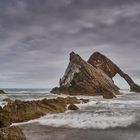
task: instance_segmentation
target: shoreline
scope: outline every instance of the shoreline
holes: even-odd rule
[[[20,129],[21,127],[23,131],[26,136],[27,140],[94,140],[116,140],[139,140],[140,138],[140,129],[138,128],[129,127],[125,128],[106,129],[101,130],[95,129],[81,129],[71,128],[53,127],[41,125],[37,123],[31,123],[33,124],[20,125]]]

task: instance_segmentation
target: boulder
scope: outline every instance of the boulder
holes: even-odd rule
[[[76,105],[72,104],[71,103],[68,107],[68,110],[78,110],[79,109]]]
[[[108,93],[103,93],[103,98],[108,99],[116,98],[116,96],[112,94]]]
[[[108,92],[111,94],[119,94],[119,91],[117,87],[113,82],[111,78],[102,71],[103,70],[98,69],[90,64],[83,60],[79,55],[73,52],[71,53],[70,54],[70,61],[68,66],[64,75],[60,80],[60,86],[61,87],[57,88],[57,92],[65,94],[76,95],[101,95],[104,93]],[[56,89],[56,87],[54,91],[54,88],[51,92],[53,93]]]
[[[117,74],[118,74],[123,78],[125,79],[128,84],[129,84],[130,88],[131,91],[140,92],[140,86],[135,83],[129,75],[124,72],[114,63],[108,58],[102,54],[98,52],[96,52],[92,54],[89,59],[88,62],[90,64],[98,69],[99,69],[105,72],[111,79]]]
[[[7,94],[2,90],[0,90],[0,94]]]
[[[0,131],[0,140],[26,140],[26,138],[22,131],[19,127],[16,127],[12,126],[14,127],[5,128],[1,128]]]

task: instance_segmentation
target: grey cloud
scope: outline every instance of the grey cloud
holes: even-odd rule
[[[80,54],[86,60],[95,51],[100,51],[109,57],[123,69],[135,78],[140,78],[140,73],[139,75],[140,68],[138,65],[140,62],[139,56],[140,52],[140,39],[139,41],[140,34],[140,0],[63,0],[52,0],[4,0],[0,0],[0,62],[1,66],[0,71],[0,84],[5,87],[11,85],[17,87],[26,87],[28,82],[31,87],[36,87],[36,85],[43,87],[51,86],[52,87],[58,83],[59,78],[63,74],[68,62],[68,53],[73,50]]]

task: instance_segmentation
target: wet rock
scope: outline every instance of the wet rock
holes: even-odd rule
[[[103,98],[108,99],[116,98],[116,96],[112,94],[108,93],[103,93]]]
[[[1,113],[0,114],[0,128],[6,127],[11,125],[11,122],[9,118],[5,115]]]
[[[5,128],[1,128],[0,131],[0,140],[26,140],[26,138],[22,131],[19,127],[16,127],[12,126],[14,127]]]
[[[61,91],[59,87],[57,87],[53,88],[50,92],[56,94],[61,94]]]
[[[2,90],[0,90],[0,94],[7,94]]]
[[[61,101],[63,100],[55,99],[42,99],[44,100],[34,101],[25,101],[15,100],[13,103],[9,104],[8,104],[2,109],[0,110],[2,111],[4,115],[8,116],[9,119],[13,122],[21,122],[34,119],[42,116],[47,114],[48,113],[61,113],[65,111],[66,109],[66,102]]]
[[[71,103],[68,107],[68,110],[78,110],[79,109],[76,105],[72,104]]]
[[[78,104],[79,102],[77,98],[76,97],[72,97],[68,96],[66,99],[66,103],[69,104]]]

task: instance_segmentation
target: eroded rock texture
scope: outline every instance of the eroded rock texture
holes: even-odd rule
[[[117,94],[119,93],[118,89],[114,84],[111,78],[107,75],[101,70],[91,65],[82,59],[79,55],[72,52],[70,55],[70,61],[68,66],[64,75],[60,80],[60,86],[59,88],[55,88],[51,91],[54,93],[74,94],[93,95],[101,95],[104,93],[110,93],[114,98],[115,94]]]
[[[118,74],[123,78],[124,78],[129,85],[131,90],[131,91],[140,92],[140,86],[135,83],[129,75],[125,73],[115,64],[109,59],[105,56],[102,54],[98,52],[96,52],[92,54],[88,61],[89,64],[90,62],[90,64],[98,69],[100,69],[104,71],[111,79],[117,74]]]
[[[18,127],[12,126],[14,127],[5,128],[1,128],[0,131],[0,140],[26,140],[26,138],[21,129]]]

